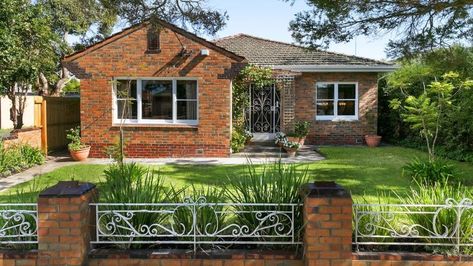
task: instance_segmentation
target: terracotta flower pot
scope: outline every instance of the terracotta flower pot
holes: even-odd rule
[[[85,147],[79,150],[69,150],[71,157],[76,161],[83,161],[87,159],[89,155],[90,150],[90,146],[85,146]]]
[[[298,141],[301,147],[304,145],[306,137],[302,137],[301,139],[300,137]]]
[[[289,136],[288,135],[287,140],[290,142],[299,142],[299,137]]]
[[[298,148],[294,148],[284,147],[284,148],[288,155],[288,157],[292,158],[296,156],[296,151],[297,153]]]
[[[377,135],[366,135],[365,138],[366,143],[368,147],[375,147],[379,146],[382,137]]]

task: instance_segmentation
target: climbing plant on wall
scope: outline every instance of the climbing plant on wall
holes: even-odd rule
[[[265,67],[261,67],[253,65],[249,65],[244,68],[236,78],[233,83],[233,112],[232,116],[234,129],[244,130],[244,115],[245,111],[249,106],[250,102],[249,95],[249,86],[251,85],[257,88],[261,88],[269,85],[274,83],[273,73],[271,68]]]

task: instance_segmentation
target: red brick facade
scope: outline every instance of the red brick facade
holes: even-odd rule
[[[377,133],[377,116],[378,106],[377,101],[378,97],[377,82],[378,73],[304,73],[300,76],[297,76],[295,80],[295,120],[299,120],[312,121],[312,127],[306,142],[312,144],[363,144],[364,135]],[[316,82],[358,82],[359,118],[357,121],[339,121],[335,122],[329,121],[315,121],[316,113]]]
[[[64,60],[70,70],[81,79],[81,120],[83,140],[92,146],[91,157],[106,157],[105,148],[118,142],[119,128],[113,125],[112,116],[112,80],[116,77],[167,77],[172,78],[185,77],[197,79],[199,89],[198,96],[198,114],[199,120],[197,126],[151,125],[125,126],[126,150],[127,157],[225,157],[230,155],[231,123],[231,78],[241,65],[244,59],[195,36],[178,29],[171,25],[162,28],[160,36],[161,52],[147,53],[147,25],[141,25],[124,31],[82,52],[69,56]],[[190,55],[180,56],[183,44]],[[207,56],[201,55],[201,49],[209,49],[211,53]]]

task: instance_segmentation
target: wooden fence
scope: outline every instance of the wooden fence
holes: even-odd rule
[[[42,147],[45,152],[63,149],[67,147],[68,142],[66,138],[66,132],[67,130],[80,125],[80,98],[76,97],[41,97],[39,96],[35,98],[35,127],[42,127]]]

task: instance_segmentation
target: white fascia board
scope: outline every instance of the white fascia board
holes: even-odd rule
[[[392,72],[398,69],[401,66],[395,65],[390,66],[388,65],[276,65],[272,66],[273,69],[286,70],[301,72]]]

